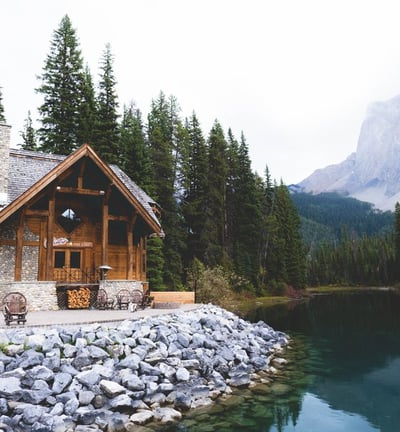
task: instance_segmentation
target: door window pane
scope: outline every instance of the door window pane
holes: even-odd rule
[[[70,268],[80,268],[81,266],[80,261],[81,263],[81,253],[77,251],[71,251],[70,256]]]
[[[55,255],[54,266],[56,268],[63,268],[65,265],[65,252],[63,251],[55,251]]]

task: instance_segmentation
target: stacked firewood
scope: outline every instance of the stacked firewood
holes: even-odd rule
[[[87,287],[81,287],[78,289],[69,289],[67,292],[68,304],[68,308],[73,309],[78,309],[89,308],[90,304],[90,289]]]

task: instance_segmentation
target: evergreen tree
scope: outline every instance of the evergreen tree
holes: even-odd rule
[[[277,216],[279,223],[279,236],[283,241],[283,245],[282,264],[280,274],[282,280],[297,289],[305,286],[305,261],[304,250],[300,233],[300,220],[296,210],[290,198],[289,192],[286,186],[282,184],[277,188],[276,195]]]
[[[32,112],[28,111],[28,116],[25,121],[23,131],[21,131],[21,136],[23,140],[23,143],[21,147],[25,150],[30,150],[34,151],[37,150],[36,133],[32,123],[31,113]]]
[[[161,238],[157,236],[153,236],[147,240],[147,276],[151,290],[160,291],[166,290],[163,276],[165,264],[164,260],[163,247],[163,242]]]
[[[151,175],[151,163],[143,124],[140,110],[132,104],[124,108],[122,121],[120,127],[120,146],[122,154],[120,162],[120,166],[127,174],[131,178],[142,188],[151,195],[152,190]]]
[[[225,246],[227,253],[231,259],[237,263],[235,259],[236,257],[236,237],[237,231],[238,213],[240,205],[237,191],[241,181],[239,169],[239,144],[233,135],[232,131],[229,127],[227,135],[227,149],[226,153],[227,165],[226,193],[225,214],[226,219]]]
[[[69,18],[66,14],[61,21],[59,28],[55,31],[48,56],[45,63],[41,77],[42,84],[36,91],[44,96],[44,102],[39,108],[39,113],[41,117],[41,127],[38,131],[40,143],[40,149],[46,152],[56,153],[68,155],[77,147],[80,121],[80,108],[82,101],[83,69],[83,63],[75,30],[73,28]]]
[[[179,151],[180,146],[178,133],[179,125],[178,107],[175,98],[171,97],[168,100],[162,92],[157,99],[152,101],[151,111],[148,116],[148,138],[152,164],[154,197],[162,209],[162,224],[166,235],[163,245],[163,249],[165,265],[163,278],[165,285],[172,289],[179,289],[182,283],[183,271],[182,255],[185,248],[185,235],[183,219],[175,192],[175,186],[177,182],[177,163],[179,156],[175,154]]]
[[[115,88],[116,84],[113,69],[113,58],[110,45],[107,44],[102,56],[101,67],[101,72],[99,84],[97,124],[94,145],[95,149],[102,159],[108,163],[114,163],[118,164],[121,156],[121,151],[119,144],[118,106],[117,96]]]
[[[227,145],[222,127],[217,120],[215,121],[208,138],[208,181],[207,200],[205,212],[205,227],[203,232],[201,241],[206,245],[206,249],[204,257],[204,263],[210,267],[227,264],[226,249],[225,239],[226,235],[225,227],[226,221],[225,207],[226,203],[226,187],[228,170],[226,153],[227,151]]]
[[[79,127],[77,133],[77,144],[81,145],[85,143],[90,143],[93,147],[95,136],[95,132],[97,124],[97,107],[95,91],[91,74],[87,65],[83,73],[82,90],[82,98],[79,110]]]
[[[2,87],[0,87],[0,122],[6,123],[4,122],[6,122],[6,118],[5,118],[3,102]]]
[[[238,148],[238,166],[237,179],[235,189],[235,201],[234,236],[234,260],[236,272],[244,277],[251,282],[254,287],[258,287],[258,276],[259,268],[258,263],[259,241],[262,223],[262,202],[257,191],[256,177],[251,168],[251,162],[248,153],[248,147],[244,136],[242,132],[240,144]]]
[[[186,126],[189,136],[189,140],[188,171],[184,198],[182,204],[182,211],[184,216],[188,234],[187,245],[187,252],[185,262],[187,267],[194,259],[203,260],[207,244],[202,241],[205,237],[204,217],[206,206],[208,178],[208,159],[207,148],[199,122],[194,112],[191,117],[186,122]]]

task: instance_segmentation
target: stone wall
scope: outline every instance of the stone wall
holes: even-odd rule
[[[115,297],[121,289],[126,289],[130,291],[137,289],[143,291],[143,285],[141,281],[133,280],[101,280],[99,288],[105,289],[107,293],[109,298]]]
[[[5,282],[10,282],[14,280],[15,254],[15,246],[3,245],[0,248],[0,281]]]
[[[56,290],[55,282],[49,281],[40,282],[34,281],[36,282],[16,282],[0,283],[0,294],[1,300],[8,292],[18,291],[26,296],[28,305],[28,311],[33,311],[58,310]]]

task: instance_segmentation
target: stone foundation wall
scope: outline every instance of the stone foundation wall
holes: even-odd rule
[[[55,282],[50,281],[38,282],[16,282],[0,283],[0,298],[2,299],[7,293],[15,291],[21,292],[27,299],[28,307],[28,311],[33,311],[58,310],[56,290]]]
[[[22,280],[27,281],[36,281],[38,277],[39,255],[39,247],[35,246],[23,246],[22,267]]]
[[[107,281],[101,280],[99,288],[104,289],[107,293],[109,298],[115,297],[121,289],[126,289],[129,291],[135,290],[135,289],[143,291],[143,285],[141,281],[133,280],[105,280]]]
[[[14,272],[15,264],[15,246],[3,245],[0,248],[0,281],[5,282],[11,282],[14,280],[15,270]]]

